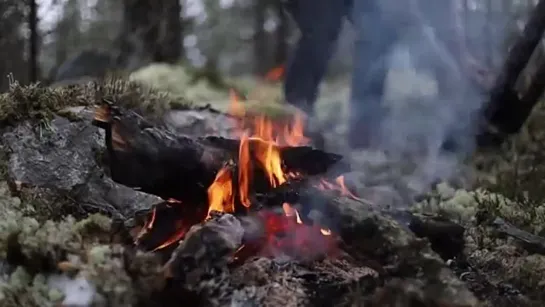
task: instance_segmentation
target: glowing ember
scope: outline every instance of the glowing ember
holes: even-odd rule
[[[285,72],[285,68],[282,64],[281,66],[276,67],[271,70],[265,75],[265,79],[269,81],[279,81],[284,76]]]
[[[359,200],[360,199],[347,188],[344,181],[344,176],[340,175],[342,176],[337,177],[335,181],[335,183],[328,182],[327,180],[323,179],[321,181],[318,185],[319,188],[323,190],[333,190],[337,191],[343,196],[349,197],[353,199]]]
[[[249,186],[251,167],[251,163],[250,156],[248,139],[245,133],[241,138],[240,142],[239,155],[239,165],[244,165],[245,168],[239,167],[239,177],[238,177],[240,201],[245,207],[250,207],[250,201],[248,197],[249,191]]]
[[[238,168],[238,199],[246,208],[251,206],[249,195],[249,185],[252,181],[253,169],[252,161],[256,161],[265,173],[271,187],[276,187],[284,183],[291,178],[296,178],[298,174],[286,173],[283,168],[279,146],[284,145],[295,146],[306,145],[309,140],[303,135],[303,114],[296,114],[291,124],[279,125],[271,120],[264,116],[249,116],[234,93],[232,92],[231,114],[238,118],[237,124],[239,129],[236,133],[240,140]],[[333,234],[331,230],[314,226],[305,225],[302,220],[298,211],[288,203],[283,203],[283,215],[265,211],[259,213],[264,221],[266,237],[260,244],[262,252],[266,254],[279,250],[284,252],[296,250],[309,253],[314,253],[331,248],[333,239],[325,239]],[[216,211],[233,212],[233,184],[226,182],[232,179],[222,170],[209,190],[210,200],[209,208]],[[238,255],[252,249],[250,245],[246,245],[237,252]],[[332,189],[345,189],[330,183]]]

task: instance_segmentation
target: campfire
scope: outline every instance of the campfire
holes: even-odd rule
[[[313,199],[301,199],[299,189],[334,191],[340,195],[356,198],[346,187],[342,173],[348,169],[339,156],[311,148],[303,130],[304,116],[299,113],[288,119],[274,120],[262,114],[250,114],[236,95],[232,93],[229,115],[236,124],[237,129],[230,139],[215,137],[193,138],[173,134],[166,130],[153,126],[135,113],[107,104],[98,108],[95,114],[95,124],[105,129],[112,178],[117,182],[163,198],[164,202],[156,205],[141,217],[139,227],[132,230],[135,244],[143,250],[164,253],[168,259],[179,242],[183,241],[193,226],[206,223],[225,214],[231,214],[253,226],[257,232],[245,235],[232,257],[232,261],[241,261],[252,256],[276,257],[281,255],[301,259],[314,259],[328,255],[335,256],[337,235],[326,215],[313,207]]]
[[[363,289],[372,306],[390,306],[390,300],[411,300],[416,294],[407,292],[407,284],[392,285],[391,293],[402,293],[398,298],[382,295],[378,289],[395,276],[412,276],[432,262],[434,267],[444,265],[438,256],[429,261],[428,247],[372,204],[351,192],[345,184],[345,175],[350,169],[341,156],[312,147],[304,132],[304,114],[275,118],[251,112],[233,91],[227,118],[235,124],[234,132],[229,137],[184,135],[144,118],[136,112],[106,101],[94,111],[94,125],[104,130],[109,175],[116,183],[161,198],[160,202],[136,214],[130,223],[124,223],[126,239],[131,248],[159,257],[162,277],[168,284],[158,292],[162,298],[191,300],[193,305],[222,306],[240,300],[244,304],[254,301],[270,306],[292,306],[334,303],[344,300],[353,288]],[[438,233],[437,228],[423,223],[424,232]],[[430,284],[437,280],[440,270],[430,273]],[[439,306],[450,306],[441,299],[429,298]],[[455,286],[454,294],[467,290]],[[422,286],[422,291],[428,297],[427,286]],[[460,235],[456,227],[456,241]]]

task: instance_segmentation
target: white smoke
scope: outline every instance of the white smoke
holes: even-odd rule
[[[382,124],[379,147],[401,159],[412,158],[416,160],[413,179],[421,181],[421,186],[426,186],[438,180],[449,178],[459,169],[461,161],[474,150],[475,116],[486,101],[485,97],[460,64],[460,58],[464,59],[464,54],[458,50],[452,50],[452,46],[447,46],[454,38],[439,37],[446,33],[455,36],[454,30],[434,28],[428,21],[427,14],[441,14],[439,11],[422,12],[422,22],[405,31],[391,55],[389,77],[385,91],[385,97],[383,103],[390,110]],[[454,141],[456,148],[451,151],[445,151],[443,145],[448,141]],[[467,28],[465,32],[475,34],[477,30]],[[497,42],[504,38],[494,37]],[[481,30],[484,41],[486,33]],[[444,18],[446,24],[449,18]]]
[[[64,299],[62,302],[62,306],[67,307],[87,307],[92,305],[96,292],[95,286],[91,284],[88,280],[80,276],[73,278],[71,278],[65,275],[51,275],[48,279],[48,286],[58,290],[64,295]]]

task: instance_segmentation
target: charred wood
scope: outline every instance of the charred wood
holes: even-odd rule
[[[502,234],[513,238],[520,242],[529,252],[545,254],[545,238],[530,233],[520,229],[506,221],[500,218],[496,218],[492,223],[498,232]]]
[[[450,268],[461,280],[465,282],[470,290],[476,297],[482,301],[490,302],[495,306],[501,307],[518,306],[532,306],[529,299],[523,295],[520,291],[509,284],[503,282],[491,281],[490,276],[480,271],[469,261],[464,256],[455,260],[450,260],[448,264]]]
[[[431,248],[441,256],[445,260],[452,259],[462,254],[465,245],[464,238],[464,227],[451,221],[448,219],[437,216],[417,215],[412,215],[409,227],[418,237],[424,237],[428,238],[431,244]]]
[[[184,135],[179,135],[151,124],[134,112],[122,110],[111,105],[103,105],[96,110],[94,124],[104,129],[111,176],[114,181],[166,199],[173,199],[194,204],[207,204],[207,189],[213,182],[216,175],[226,164],[237,160],[240,141],[215,137],[192,138]],[[342,156],[328,153],[308,147],[280,147],[280,154],[287,172],[297,172],[303,175],[316,175],[325,172],[334,165],[340,165],[339,170],[346,170],[347,166],[341,163]],[[261,140],[249,140],[250,152],[263,145]]]
[[[166,265],[167,273],[171,278],[181,281],[189,288],[196,288],[206,275],[210,276],[213,273],[220,273],[222,268],[226,268],[236,251],[241,246],[245,231],[242,224],[235,216],[228,214],[223,214],[215,217],[204,223],[194,225],[173,252],[169,261]]]

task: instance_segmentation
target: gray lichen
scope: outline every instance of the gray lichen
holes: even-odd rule
[[[58,221],[48,220],[41,222],[37,218],[24,214],[22,209],[25,205],[19,198],[11,197],[6,182],[0,182],[0,261],[10,263],[15,269],[11,272],[7,272],[0,284],[0,306],[55,306],[71,295],[69,288],[59,286],[59,276],[66,280],[63,284],[79,282],[88,283],[95,291],[92,296],[93,306],[134,306],[137,301],[149,296],[154,288],[150,285],[160,285],[163,276],[160,264],[155,256],[141,253],[136,254],[128,264],[124,255],[124,248],[109,241],[112,222],[109,218],[98,214],[90,215],[88,218],[78,221],[70,215]],[[56,277],[57,282],[50,281]],[[132,271],[131,277],[128,268]],[[143,286],[142,281],[147,282]]]

